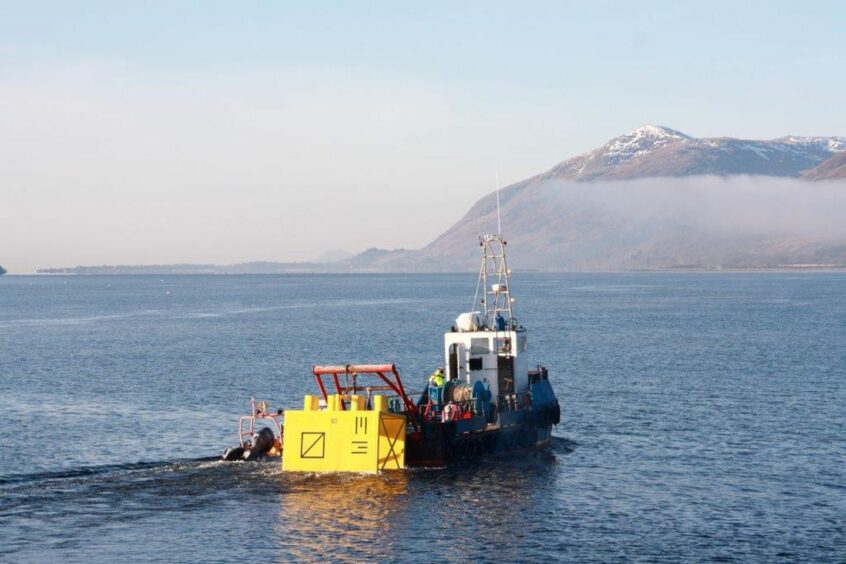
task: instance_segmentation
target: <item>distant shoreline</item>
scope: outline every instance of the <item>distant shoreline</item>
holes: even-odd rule
[[[334,275],[338,274],[361,275],[399,275],[470,274],[478,272],[471,269],[447,271],[408,271],[331,268],[327,264],[325,268],[315,269],[301,268],[262,270],[251,271],[221,267],[210,269],[201,268],[194,270],[187,268],[172,269],[166,268],[159,270],[149,267],[81,267],[58,269],[38,269],[35,273],[25,274],[8,273],[7,276],[200,276],[285,275]],[[779,265],[770,267],[733,267],[729,268],[705,267],[690,267],[651,269],[605,270],[555,270],[517,269],[523,273],[556,274],[640,274],[683,273],[780,273],[795,272],[822,273],[839,273],[846,272],[846,265]]]

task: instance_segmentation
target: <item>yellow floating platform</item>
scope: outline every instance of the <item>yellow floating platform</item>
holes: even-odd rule
[[[286,410],[283,443],[282,466],[284,471],[323,472],[367,472],[374,473],[384,470],[405,468],[406,416],[388,412],[387,399],[379,395],[373,397],[373,409],[366,409],[364,396],[352,396],[328,395],[326,410],[318,409],[318,396],[305,396],[303,411]],[[349,402],[349,409],[342,409],[343,402]]]

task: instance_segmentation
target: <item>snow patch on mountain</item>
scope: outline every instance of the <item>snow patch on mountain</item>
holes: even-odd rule
[[[774,140],[776,142],[782,142],[804,148],[812,147],[833,153],[844,151],[846,150],[846,137],[814,137],[788,136],[786,137]]]
[[[662,126],[646,125],[614,139],[604,147],[603,154],[612,162],[618,163],[647,154],[667,144],[692,139],[683,133]]]
[[[752,151],[758,155],[762,158],[769,160],[768,152],[771,149],[759,146],[751,144],[747,143],[741,145],[740,148],[744,150]]]
[[[709,138],[697,138],[664,126],[646,125],[613,139],[598,149],[579,155],[561,163],[533,180],[537,181],[550,178],[584,181],[595,181],[601,179],[623,179],[666,176],[673,177],[709,174],[724,175],[740,174],[787,177],[797,177],[804,171],[816,166],[838,152],[846,150],[846,137],[814,137],[788,136],[771,140],[746,140],[727,137]]]

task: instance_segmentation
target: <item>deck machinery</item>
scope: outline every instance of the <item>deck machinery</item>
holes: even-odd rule
[[[543,365],[530,367],[527,356],[528,342],[526,329],[515,319],[505,241],[498,234],[480,237],[482,256],[473,310],[460,315],[444,337],[444,368],[433,374],[420,394],[409,395],[394,364],[329,366],[315,366],[313,372],[319,394],[305,396],[302,410],[286,410],[280,433],[283,470],[315,472],[374,472],[416,466],[442,466],[458,460],[470,460],[491,454],[546,448],[551,442],[551,427],[560,422],[560,408]],[[248,438],[244,452],[251,452]]]

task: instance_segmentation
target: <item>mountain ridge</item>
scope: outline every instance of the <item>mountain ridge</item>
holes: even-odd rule
[[[842,151],[829,158],[821,163],[815,168],[803,171],[802,178],[818,181],[823,180],[831,180],[846,179],[846,151]]]
[[[728,137],[698,138],[664,126],[646,125],[611,140],[601,147],[558,163],[539,177],[581,181],[625,179],[666,176],[675,177],[707,174],[722,175],[749,174],[754,175],[798,177],[805,170],[813,168],[836,153],[846,150],[846,137],[820,137],[786,136],[770,140],[751,140]]]

